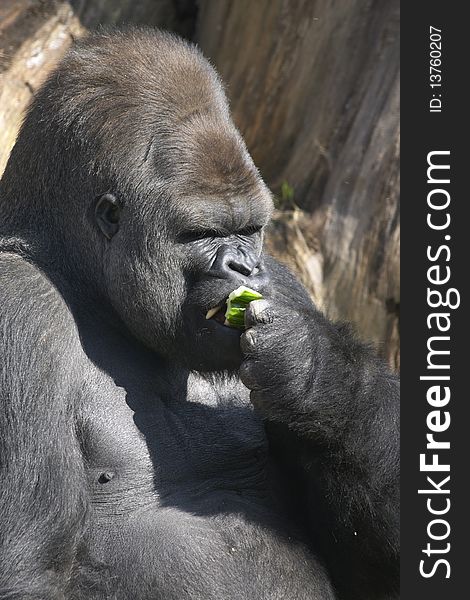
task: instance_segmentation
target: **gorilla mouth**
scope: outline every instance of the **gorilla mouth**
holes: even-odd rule
[[[206,316],[206,320],[214,320],[218,323],[225,326],[229,326],[224,315],[227,307],[225,302],[223,305],[219,305],[212,308],[208,310]]]
[[[209,309],[206,314],[206,320],[214,319],[217,323],[227,327],[238,329],[245,329],[245,312],[251,301],[263,299],[262,294],[246,286],[242,285],[230,293],[224,303]]]

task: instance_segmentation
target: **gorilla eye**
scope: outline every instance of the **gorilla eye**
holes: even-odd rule
[[[95,207],[95,217],[98,225],[105,236],[110,239],[116,234],[119,228],[120,212],[120,206],[114,195],[108,193],[99,197]]]
[[[188,243],[193,242],[204,239],[211,238],[221,237],[223,235],[220,231],[214,230],[190,230],[183,232],[180,236],[180,241],[184,243]]]

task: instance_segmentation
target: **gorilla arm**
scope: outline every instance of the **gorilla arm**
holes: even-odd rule
[[[81,454],[75,430],[75,407],[79,390],[76,384],[80,363],[78,339],[71,316],[62,299],[40,271],[18,256],[11,254],[0,254],[0,261],[0,484],[0,599],[63,598],[71,573],[84,522],[86,482]]]
[[[365,345],[356,340],[347,326],[332,324],[317,311],[303,288],[286,269],[270,259],[269,264],[274,280],[274,292],[272,298],[251,303],[246,314],[247,331],[242,335],[241,344],[244,357],[240,372],[243,383],[250,389],[252,402],[264,417],[272,454],[288,478],[292,495],[297,497],[295,509],[304,515],[311,533],[312,543],[326,561],[338,591],[348,598],[384,598],[398,591],[399,513],[399,382]]]

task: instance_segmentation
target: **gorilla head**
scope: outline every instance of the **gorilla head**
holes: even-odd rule
[[[208,321],[206,314],[210,308],[223,305],[228,294],[241,284],[266,292],[268,281],[262,258],[262,229],[269,219],[272,207],[271,197],[230,117],[227,101],[217,74],[196,48],[163,32],[133,29],[125,33],[97,34],[79,43],[69,53],[35,99],[20,134],[2,182],[9,206],[2,207],[15,232],[19,231],[49,272],[58,271],[82,302],[93,302],[93,309],[118,321],[144,344],[160,354],[178,360],[193,369],[214,370],[235,368],[239,360],[238,332],[219,323],[220,313]]]

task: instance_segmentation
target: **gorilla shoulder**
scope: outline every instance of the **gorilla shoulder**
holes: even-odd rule
[[[68,376],[71,369],[84,355],[80,356],[81,348],[77,329],[73,318],[62,296],[44,272],[36,265],[16,253],[10,252],[0,252],[0,320],[2,331],[1,343],[2,368],[4,369],[3,382],[16,376],[27,377],[31,383],[34,378],[38,379],[35,385],[40,382],[44,383],[44,374],[53,379],[62,367],[66,365]]]

